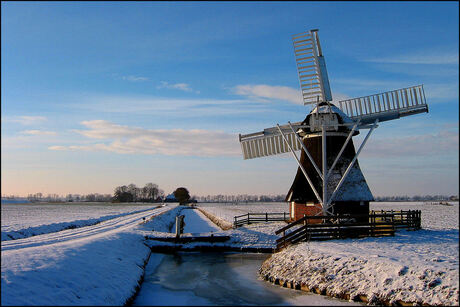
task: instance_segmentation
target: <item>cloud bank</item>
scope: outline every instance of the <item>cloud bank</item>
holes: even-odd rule
[[[459,136],[458,131],[450,131],[444,130],[436,133],[412,136],[402,137],[380,138],[369,142],[364,149],[362,155],[368,157],[384,158],[389,157],[403,157],[408,158],[418,156],[436,156],[458,154],[459,148]]]
[[[419,54],[401,55],[392,57],[370,58],[363,61],[367,62],[382,63],[407,64],[416,64],[439,65],[459,65],[459,57],[458,53],[440,53],[438,54]]]
[[[7,117],[2,120],[6,122],[11,122],[18,123],[24,125],[32,125],[41,123],[47,121],[47,118],[43,116],[16,116],[12,117]]]
[[[53,131],[37,130],[24,130],[26,131],[22,131],[21,134],[34,136],[47,135],[56,135],[57,133]]]
[[[212,131],[196,129],[184,130],[186,129],[174,129],[170,130],[158,129],[145,129],[137,127],[129,127],[116,124],[103,120],[95,120],[91,121],[84,121],[80,123],[87,128],[86,130],[72,130],[90,139],[104,140],[106,142],[87,145],[75,145],[67,146],[55,145],[47,148],[51,150],[73,150],[96,151],[106,151],[124,154],[150,154],[192,156],[236,156],[240,155],[240,148],[237,135],[227,133],[220,131]]]
[[[288,101],[295,104],[304,104],[299,90],[284,86],[271,86],[262,84],[260,85],[238,85],[233,88],[233,92],[238,95],[246,96],[250,98],[265,102],[270,101],[266,99],[276,99]]]

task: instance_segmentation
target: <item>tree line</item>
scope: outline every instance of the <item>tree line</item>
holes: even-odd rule
[[[116,187],[114,195],[94,193],[86,194],[67,194],[65,197],[57,194],[44,194],[40,193],[30,194],[25,198],[32,202],[40,201],[41,202],[60,202],[64,201],[69,202],[132,202],[136,201],[153,202],[160,202],[165,200],[165,196],[164,191],[159,188],[157,184],[149,183],[140,189],[134,184],[125,185]],[[204,202],[232,203],[237,202],[284,202],[285,194],[273,195],[249,195],[245,194],[231,195],[226,195],[218,194],[216,195],[197,196],[193,195],[189,199],[193,201]],[[458,195],[421,195],[409,196],[405,196],[379,196],[375,197],[375,201],[379,202],[384,201],[459,201]],[[2,198],[8,199],[23,198],[25,197],[13,195],[2,195]]]
[[[113,202],[159,202],[163,201],[164,197],[164,190],[160,189],[158,185],[153,183],[148,183],[143,187],[138,187],[134,184],[125,185],[116,187],[114,193]]]
[[[458,195],[421,195],[409,196],[405,195],[407,196],[379,196],[375,197],[375,201],[381,202],[382,201],[458,201],[459,199]]]

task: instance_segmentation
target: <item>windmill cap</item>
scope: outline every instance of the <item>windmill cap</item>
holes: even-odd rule
[[[308,114],[310,115],[314,113],[328,113],[333,112],[331,113],[336,113],[343,123],[354,123],[354,121],[347,115],[341,110],[331,103],[322,102],[319,105],[312,109],[312,111]],[[330,109],[329,107],[330,104]]]

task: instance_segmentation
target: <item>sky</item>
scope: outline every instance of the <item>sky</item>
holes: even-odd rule
[[[430,112],[382,123],[373,133],[357,159],[374,196],[443,194],[458,195],[459,177],[459,87],[459,2],[39,2],[1,2],[1,195],[25,195],[36,192],[63,194],[112,193],[117,186],[133,183],[140,187],[149,182],[155,183],[168,194],[182,185],[193,195],[240,194],[286,194],[291,185],[298,167],[290,153],[243,161],[238,136],[289,122],[302,121],[312,108],[301,101],[291,35],[318,28],[334,101],[423,84]],[[365,132],[353,138],[356,149],[362,141]]]

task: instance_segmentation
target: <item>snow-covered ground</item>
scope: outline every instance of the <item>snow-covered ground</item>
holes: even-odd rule
[[[317,288],[331,295],[342,297],[348,294],[351,299],[364,294],[372,303],[384,302],[395,303],[399,301],[421,304],[440,305],[459,305],[459,240],[458,217],[458,201],[452,206],[444,206],[419,203],[395,203],[373,203],[370,210],[379,210],[418,209],[422,210],[422,230],[416,231],[399,230],[394,237],[339,240],[302,243],[289,247],[274,255],[264,263],[260,271],[261,276],[302,283],[309,288]]]
[[[370,205],[370,210],[421,210],[422,214],[422,228],[427,229],[459,229],[459,202],[450,201],[449,203],[453,206],[435,205],[430,202],[372,202]],[[438,203],[437,201],[432,203]]]
[[[104,209],[90,213],[87,220],[102,218],[110,214],[115,216],[93,225],[59,231],[51,225],[56,222],[73,223],[87,213],[75,212],[74,218],[62,217],[63,211],[56,210],[54,215],[42,213],[43,220],[34,216],[23,215],[22,228],[4,228],[20,232],[31,227],[43,226],[44,234],[13,240],[2,240],[1,263],[2,305],[122,305],[132,296],[143,272],[143,266],[151,252],[144,243],[153,244],[153,240],[144,241],[144,236],[174,236],[174,221],[177,214],[185,215],[185,237],[198,233],[232,236],[229,241],[216,244],[244,247],[273,247],[278,237],[273,232],[286,224],[282,222],[253,224],[226,231],[219,229],[205,218],[198,210],[184,209],[173,204],[158,208],[150,208],[141,205]],[[371,299],[379,296],[383,299],[434,303],[458,304],[458,203],[454,206],[432,206],[421,203],[373,203],[370,208],[375,210],[422,209],[422,225],[425,229],[418,231],[398,231],[395,237],[303,243],[276,254],[267,261],[261,271],[263,276],[269,274],[284,279],[289,278],[327,288],[330,293],[347,291],[352,295],[367,294]],[[219,204],[198,204],[201,208],[221,219],[233,222],[233,216],[251,212],[279,212],[288,211],[285,203],[258,203],[237,205]],[[2,210],[2,228],[13,226],[4,223]]]
[[[249,213],[278,213],[289,212],[289,208],[285,202],[278,202],[256,203],[247,203],[244,202],[240,203],[198,203],[197,207],[201,208],[210,213],[228,222],[233,223],[234,219],[234,216],[237,216]]]
[[[144,239],[140,231],[155,227],[161,230],[168,229],[168,223],[158,216],[151,222],[146,222],[151,218],[167,211],[175,211],[178,204],[170,204],[166,206],[121,216],[90,226],[56,232],[51,232],[22,239],[2,241],[1,258],[1,287],[2,291],[1,300],[1,305],[123,305],[134,293],[139,280],[143,273],[143,266],[151,251],[144,244]]]
[[[132,204],[100,203],[39,203],[17,204],[7,204],[1,203],[1,210],[2,223],[1,228],[1,241],[22,238],[40,234],[91,225],[120,216],[137,212],[146,211],[159,205],[157,204],[138,203]]]
[[[370,210],[422,210],[422,228],[429,229],[459,229],[459,201],[449,203],[454,205],[452,206],[432,205],[431,202],[370,202]],[[275,213],[290,212],[287,203],[283,202],[251,203],[246,203],[198,203],[197,206],[218,217],[228,222],[233,223],[235,216],[251,213]]]

